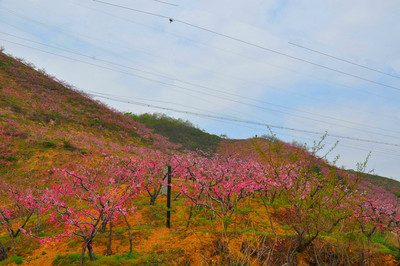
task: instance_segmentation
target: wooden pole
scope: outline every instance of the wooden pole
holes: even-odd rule
[[[167,189],[167,228],[171,228],[171,193],[171,166],[168,166],[167,181],[168,184]]]

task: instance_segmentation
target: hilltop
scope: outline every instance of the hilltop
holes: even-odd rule
[[[91,98],[67,84],[23,61],[0,53],[0,237],[0,264],[59,265],[76,265],[211,264],[296,265],[343,264],[396,265],[400,256],[397,240],[400,230],[398,198],[383,187],[374,186],[358,175],[335,167],[305,148],[282,142],[274,138],[256,138],[245,140],[223,139],[195,127],[189,122],[170,118],[160,114],[148,115],[122,114]],[[166,208],[166,196],[160,193],[165,182],[167,164],[171,166],[172,184],[172,208]],[[172,212],[172,229],[165,228],[165,215],[167,210]]]

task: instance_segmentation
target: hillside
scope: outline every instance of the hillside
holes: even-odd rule
[[[142,124],[93,100],[83,93],[75,90],[68,84],[48,75],[43,71],[34,70],[31,65],[26,63],[22,60],[16,60],[0,52],[0,173],[10,178],[26,178],[33,179],[40,178],[45,171],[54,166],[60,166],[74,160],[79,160],[84,155],[94,153],[129,153],[132,148],[138,146],[148,146],[163,150],[177,148],[163,136],[153,133]]]
[[[363,173],[356,173],[359,175],[365,180],[370,183],[382,188],[393,193],[398,196],[400,196],[400,182],[396,180],[389,178],[373,174]],[[355,173],[355,171],[353,170],[349,170],[347,171]]]
[[[198,149],[208,152],[216,152],[218,146],[222,138],[218,136],[208,133],[196,127],[188,121],[177,119],[161,114],[156,113],[152,114],[145,113],[147,114],[136,115],[129,112],[127,115],[136,121],[143,123],[146,127],[154,130],[154,132],[162,135],[168,138],[171,142],[182,145],[180,149],[194,151]]]
[[[42,71],[38,71],[22,60],[17,60],[2,53],[0,61],[0,264],[51,265],[292,265],[398,265],[400,254],[398,242],[400,231],[400,209],[398,198],[382,188],[372,185],[354,174],[330,165],[305,149],[272,139],[224,140],[195,128],[192,124],[160,115],[125,115],[109,108]],[[172,180],[172,206],[166,207],[167,198],[162,192],[169,174]],[[218,153],[205,156],[203,152],[182,151],[199,148]],[[171,213],[171,228],[166,228],[166,211]],[[141,121],[155,130],[147,128]]]

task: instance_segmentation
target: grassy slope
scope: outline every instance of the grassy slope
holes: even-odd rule
[[[180,120],[182,119],[175,119],[167,116],[163,114],[148,114],[136,115],[129,112],[128,116],[132,118],[136,121],[141,122],[149,128],[154,129],[154,133],[155,132],[167,137],[172,142],[182,145],[182,150],[194,150],[198,149],[209,152],[215,152],[222,138],[216,135],[210,134],[196,127],[188,121]]]
[[[145,145],[165,149],[173,146],[164,137],[153,133],[142,124],[122,114],[112,110],[100,103],[73,89],[63,82],[59,82],[42,71],[36,71],[29,65],[4,54],[0,52],[0,172],[7,180],[11,177],[28,179],[41,177],[53,165],[60,166],[72,161],[79,161],[83,154],[87,156],[94,152],[117,153],[128,153],[132,147]]]
[[[400,182],[393,179],[388,178],[377,175],[364,173],[358,173],[363,179],[375,185],[391,192],[399,196],[400,196]],[[347,170],[350,172],[356,172],[353,170]]]

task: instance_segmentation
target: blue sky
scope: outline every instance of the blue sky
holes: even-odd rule
[[[23,58],[61,79],[65,80],[82,90],[116,95],[129,99],[160,106],[222,116],[299,129],[396,144],[400,144],[400,85],[399,79],[324,56],[289,44],[294,43],[400,77],[400,38],[397,27],[400,11],[397,1],[307,1],[195,1],[170,0],[175,6],[149,0],[125,1],[121,0],[105,1],[170,17],[225,34],[257,45],[393,87],[391,88],[331,71],[207,32],[178,22],[169,23],[168,19],[151,16],[86,0],[0,0],[0,43],[7,53]],[[400,146],[340,139],[339,145],[329,158],[340,153],[339,167],[354,168],[356,163],[364,160],[368,152],[372,152],[369,167],[379,174],[400,180]],[[270,133],[264,126],[219,121],[168,111],[168,115],[190,120],[199,127],[215,134],[226,134],[232,138],[245,138]],[[274,128],[274,133],[283,140],[312,143],[319,136]],[[118,110],[137,113],[162,111],[157,109],[101,99]],[[87,62],[83,63],[31,49],[26,46]],[[329,136],[326,141],[328,146],[338,139]],[[44,46],[30,41],[39,42],[50,46]]]

